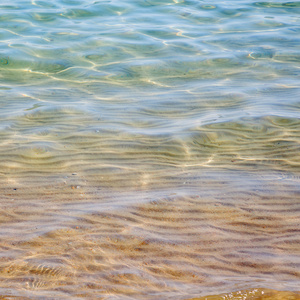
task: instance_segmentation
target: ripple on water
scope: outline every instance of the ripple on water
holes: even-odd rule
[[[80,166],[81,171],[87,172],[92,167],[99,172],[98,176],[107,175],[105,168],[115,167],[120,171],[116,174],[111,173],[110,180],[112,182],[123,174],[136,174],[140,172],[142,164],[145,173],[150,172],[154,176],[156,167],[160,165],[175,170],[184,167],[188,169],[214,167],[233,168],[241,170],[262,170],[266,168],[273,170],[296,171],[300,161],[299,152],[300,147],[298,130],[300,125],[299,118],[284,118],[276,116],[267,116],[260,118],[243,118],[229,122],[213,122],[205,125],[193,126],[188,126],[178,134],[168,133],[145,134],[149,130],[147,126],[138,133],[136,128],[141,128],[141,122],[129,120],[122,122],[123,130],[108,130],[106,124],[95,118],[89,113],[70,107],[63,108],[38,108],[18,117],[15,123],[11,125],[7,134],[3,135],[5,143],[2,150],[3,156],[2,165],[7,166],[6,157],[15,169],[24,170],[30,166],[31,171],[46,171],[45,166],[49,166],[49,173],[53,172],[56,167],[70,169]],[[177,122],[177,111],[163,111],[157,112],[150,110],[143,112],[160,118],[166,117],[171,121]],[[10,138],[18,136],[23,146],[19,146],[17,140]],[[160,173],[159,167],[156,174]],[[195,116],[188,114],[190,118]],[[210,110],[209,106],[204,109]]]
[[[23,129],[29,126],[33,128],[39,125],[49,125],[62,124],[60,125],[69,124],[64,122],[68,119],[76,118],[78,122],[80,120],[78,119],[87,117],[87,113],[81,109],[77,109],[71,106],[63,106],[63,107],[51,105],[49,108],[38,108],[33,111],[28,112],[18,117],[17,122]],[[73,123],[76,124],[76,122]]]
[[[57,19],[57,15],[58,14],[49,12],[50,13],[35,13],[31,14],[31,17],[33,21],[35,21],[40,22],[44,24],[45,23],[55,23]]]
[[[6,298],[39,299],[123,298],[128,299],[299,299],[299,237],[300,122],[299,117],[299,2],[265,1],[132,0],[128,1],[94,0],[16,0],[0,3],[0,135],[1,139],[0,150],[0,294]]]
[[[0,69],[1,67],[4,71],[7,70],[11,71],[13,70],[24,71],[29,70],[33,72],[37,72],[42,74],[55,73],[59,72],[71,66],[70,65],[67,61],[56,59],[58,60],[40,59],[35,58],[35,61],[33,61],[33,57],[27,59],[23,59],[10,57],[3,57],[1,60],[0,65]],[[15,74],[17,73],[13,72],[11,73]]]
[[[300,7],[300,3],[298,2],[273,2],[269,1],[271,2],[256,2],[253,4],[260,7],[273,8],[291,8]]]

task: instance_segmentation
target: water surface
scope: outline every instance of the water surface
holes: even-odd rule
[[[66,0],[40,1],[1,1],[0,8],[0,224],[0,295],[6,299],[83,299],[268,299],[299,299],[300,259],[299,253],[300,167],[300,86],[300,2],[264,1],[127,0],[123,1]]]

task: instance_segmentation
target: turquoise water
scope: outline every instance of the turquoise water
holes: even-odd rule
[[[0,5],[0,165],[1,213],[0,246],[3,265],[0,269],[0,295],[44,298],[108,297],[104,299],[183,299],[252,288],[268,288],[293,292],[299,290],[299,238],[300,118],[300,2],[264,1],[126,0],[122,1],[60,0],[47,1],[3,0]],[[144,256],[136,256],[136,265],[128,253],[115,254],[119,239],[130,248],[132,239],[142,239],[150,246],[142,251]],[[118,223],[118,234],[113,222],[103,224],[99,215],[105,212]],[[80,245],[72,250],[57,248],[53,245],[76,242]],[[175,260],[171,262],[161,261],[161,246]],[[154,202],[159,206],[157,220],[152,214],[154,210],[146,205]],[[182,269],[188,263],[186,274],[181,277],[172,268]],[[79,227],[88,231],[69,235],[69,230]],[[96,233],[107,240],[104,247],[96,237],[90,238]],[[174,221],[182,225],[180,234],[176,237]],[[145,257],[152,257],[152,268],[144,265]],[[86,253],[90,242],[96,250],[94,254]],[[97,272],[87,268],[92,262],[100,268]],[[90,257],[85,264],[79,265],[79,257]],[[215,247],[221,236],[226,236],[223,244]],[[206,233],[212,237],[210,242],[201,239]],[[106,259],[98,257],[104,250],[108,251]],[[89,286],[103,280],[102,287]],[[46,251],[50,246],[55,248],[51,255]],[[210,246],[200,251],[202,242]],[[263,265],[256,264],[258,256]],[[181,245],[189,245],[189,250]]]

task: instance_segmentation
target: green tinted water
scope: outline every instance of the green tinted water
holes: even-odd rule
[[[299,290],[299,239],[300,113],[300,6],[298,2],[213,1],[173,0],[124,1],[56,0],[50,2],[18,0],[13,2],[3,0],[0,5],[0,139],[1,238],[0,295],[7,297],[51,298],[101,297],[109,299],[183,299],[257,288],[294,291]],[[271,296],[284,299],[286,293]]]

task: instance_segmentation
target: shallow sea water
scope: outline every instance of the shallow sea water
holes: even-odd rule
[[[172,299],[300,299],[300,74],[300,2],[268,1],[123,0],[54,0],[50,1],[2,0],[0,6],[0,260],[0,299]]]

